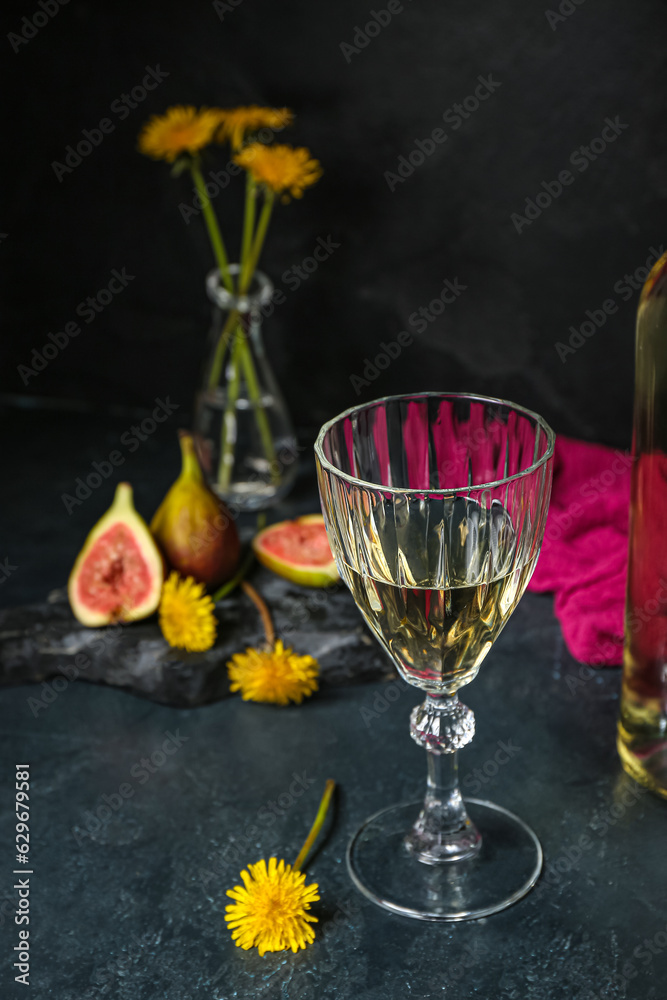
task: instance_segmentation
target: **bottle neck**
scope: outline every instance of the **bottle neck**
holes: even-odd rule
[[[262,271],[255,271],[248,291],[243,294],[229,291],[223,283],[218,269],[213,269],[208,275],[206,281],[207,292],[210,299],[217,307],[228,312],[235,311],[242,315],[247,313],[252,314],[261,310],[269,304],[273,298],[274,288],[269,278]],[[229,264],[229,272],[235,289],[237,288],[240,275],[240,266],[236,264]]]

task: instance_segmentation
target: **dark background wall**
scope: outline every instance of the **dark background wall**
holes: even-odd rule
[[[23,19],[42,9],[32,0],[3,6],[3,203],[0,245],[4,325],[0,379],[2,393],[139,409],[166,395],[188,407],[199,375],[210,320],[203,279],[213,262],[200,217],[184,223],[178,203],[192,203],[191,184],[136,153],[136,137],[146,117],[176,103],[228,105],[252,102],[292,106],[298,118],[286,141],[307,144],[326,169],[323,178],[304,198],[276,211],[262,265],[287,297],[266,324],[266,343],[297,425],[306,433],[349,404],[389,393],[429,388],[464,389],[506,396],[541,411],[560,432],[626,446],[630,437],[634,316],[638,292],[624,283],[667,238],[667,134],[665,128],[665,56],[667,9],[656,0],[562,0],[549,16],[542,3],[453,0],[404,0],[401,10],[357,53],[349,49],[375,9],[386,22],[386,1],[236,0],[186,3],[69,1],[14,52],[9,33],[33,32]],[[26,379],[16,369],[76,316],[77,304],[107,285],[114,267],[135,276],[126,289],[39,373]],[[351,378],[404,328],[414,332],[414,343],[357,393]],[[60,182],[51,165],[107,116],[115,129]],[[518,231],[510,218],[568,168],[574,180],[533,221]],[[439,294],[446,278],[466,286],[456,301],[418,333],[408,317]],[[311,254],[319,236],[341,245],[297,290],[280,276]],[[169,75],[123,121],[111,106],[156,66]],[[235,182],[214,200],[232,249],[238,240],[242,186]],[[385,177],[438,127],[447,137],[400,183]],[[582,170],[585,154],[570,155],[601,135],[608,117],[627,127]],[[586,320],[588,309],[605,322],[562,360],[555,348]],[[494,90],[457,128],[454,109],[490,74]],[[595,312],[606,299],[619,308],[609,316]],[[207,169],[224,167],[223,150]]]

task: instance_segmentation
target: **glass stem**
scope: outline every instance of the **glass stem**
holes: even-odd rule
[[[431,821],[435,821],[440,832],[444,834],[458,832],[465,827],[468,817],[459,787],[458,778],[458,751],[442,754],[428,750],[427,755],[427,787],[424,805]]]
[[[458,749],[471,740],[474,727],[472,713],[459,702],[457,695],[434,697],[429,695],[424,703],[413,711],[411,719],[411,731],[413,738],[427,751],[427,788],[423,806],[419,816],[405,840],[407,849],[425,863],[430,864],[461,860],[474,856],[481,848],[481,836],[468,816],[458,783]]]

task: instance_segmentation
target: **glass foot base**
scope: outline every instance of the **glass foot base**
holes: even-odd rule
[[[368,818],[351,840],[347,855],[348,870],[357,888],[375,903],[392,912],[418,919],[456,921],[484,917],[508,907],[527,893],[535,884],[542,868],[543,856],[541,846],[534,832],[516,815],[488,801],[466,799],[465,803],[470,817],[482,835],[482,849],[471,859],[426,865],[409,853],[404,841],[424,802],[416,802],[388,807]]]

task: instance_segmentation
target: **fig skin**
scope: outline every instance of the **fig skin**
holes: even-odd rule
[[[232,578],[237,568],[240,555],[240,541],[236,526],[227,507],[209,488],[205,483],[192,435],[184,431],[178,431],[182,457],[182,471],[167,493],[151,521],[150,529],[169,567],[185,577],[190,576],[212,589]]]

